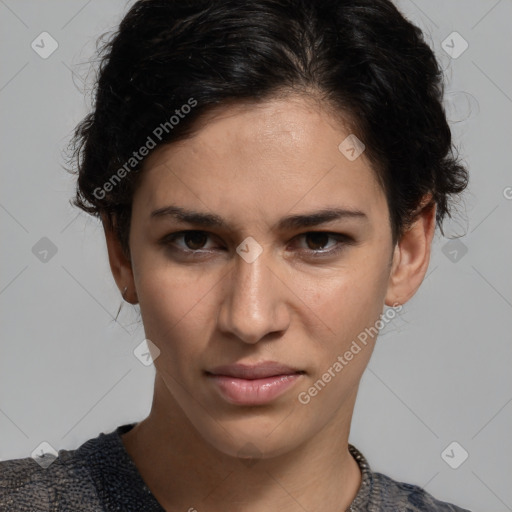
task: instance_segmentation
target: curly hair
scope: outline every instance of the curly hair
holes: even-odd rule
[[[447,214],[451,217],[449,196],[461,193],[468,185],[468,173],[455,154],[450,130],[442,103],[444,90],[443,73],[421,30],[406,19],[389,0],[253,0],[249,2],[234,0],[140,0],[133,5],[111,37],[97,50],[100,64],[94,86],[93,109],[76,127],[69,146],[73,168],[69,171],[78,175],[76,194],[71,204],[106,220],[120,241],[125,254],[129,256],[129,236],[132,200],[148,149],[185,138],[198,129],[199,122],[211,109],[235,102],[258,102],[292,93],[314,96],[334,115],[349,123],[352,131],[366,146],[365,152],[386,195],[394,245],[408,225],[413,221],[425,197],[432,197],[429,205],[436,204],[436,221],[442,232],[442,220]]]

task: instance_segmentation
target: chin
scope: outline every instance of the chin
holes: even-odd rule
[[[268,459],[286,454],[301,444],[301,437],[307,438],[306,433],[290,432],[287,414],[279,414],[280,418],[271,418],[261,413],[249,415],[246,411],[244,418],[214,421],[210,416],[198,425],[194,425],[200,436],[211,446],[226,456],[245,459]]]

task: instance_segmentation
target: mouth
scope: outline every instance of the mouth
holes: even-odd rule
[[[270,402],[288,391],[307,372],[278,363],[266,361],[255,365],[238,364],[219,366],[205,372],[206,377],[212,382],[216,390],[224,400],[235,405],[262,405]]]

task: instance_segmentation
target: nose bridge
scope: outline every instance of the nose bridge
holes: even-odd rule
[[[279,281],[273,273],[269,259],[269,255],[263,252],[254,261],[249,262],[241,256],[237,256],[229,281],[227,292],[223,302],[220,317],[221,329],[234,334],[243,341],[247,343],[255,343],[269,333],[286,329],[287,319]]]

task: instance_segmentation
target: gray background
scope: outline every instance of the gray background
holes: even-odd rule
[[[419,484],[438,497],[475,510],[494,512],[512,510],[512,445],[512,379],[511,375],[512,279],[511,267],[512,179],[509,160],[512,109],[510,21],[512,17],[512,0],[491,1],[461,0],[399,0],[398,5],[408,17],[423,29],[445,70],[448,83],[446,104],[456,142],[470,170],[471,184],[454,222],[447,223],[447,234],[465,234],[457,243],[436,235],[429,272],[421,288],[396,319],[383,330],[368,369],[363,378],[350,439],[368,458],[373,468],[401,480]],[[150,411],[154,367],[141,365],[132,350],[145,338],[137,308],[124,304],[117,324],[113,319],[121,299],[110,273],[101,224],[68,205],[75,179],[63,170],[61,153],[73,128],[89,108],[81,90],[91,82],[87,64],[99,35],[117,25],[126,9],[126,1],[82,0],[52,1],[0,0],[0,155],[1,167],[0,214],[1,236],[0,271],[0,459],[27,457],[44,440],[54,447],[72,449],[88,439],[124,423],[140,420]],[[30,46],[43,30],[51,34],[60,46],[48,59],[42,59]],[[451,469],[440,454],[454,440],[470,454],[458,469]],[[448,56],[441,44],[455,30],[470,44],[458,59]],[[40,253],[49,241],[55,245],[56,253]],[[462,47],[453,36],[446,41],[456,50]]]

